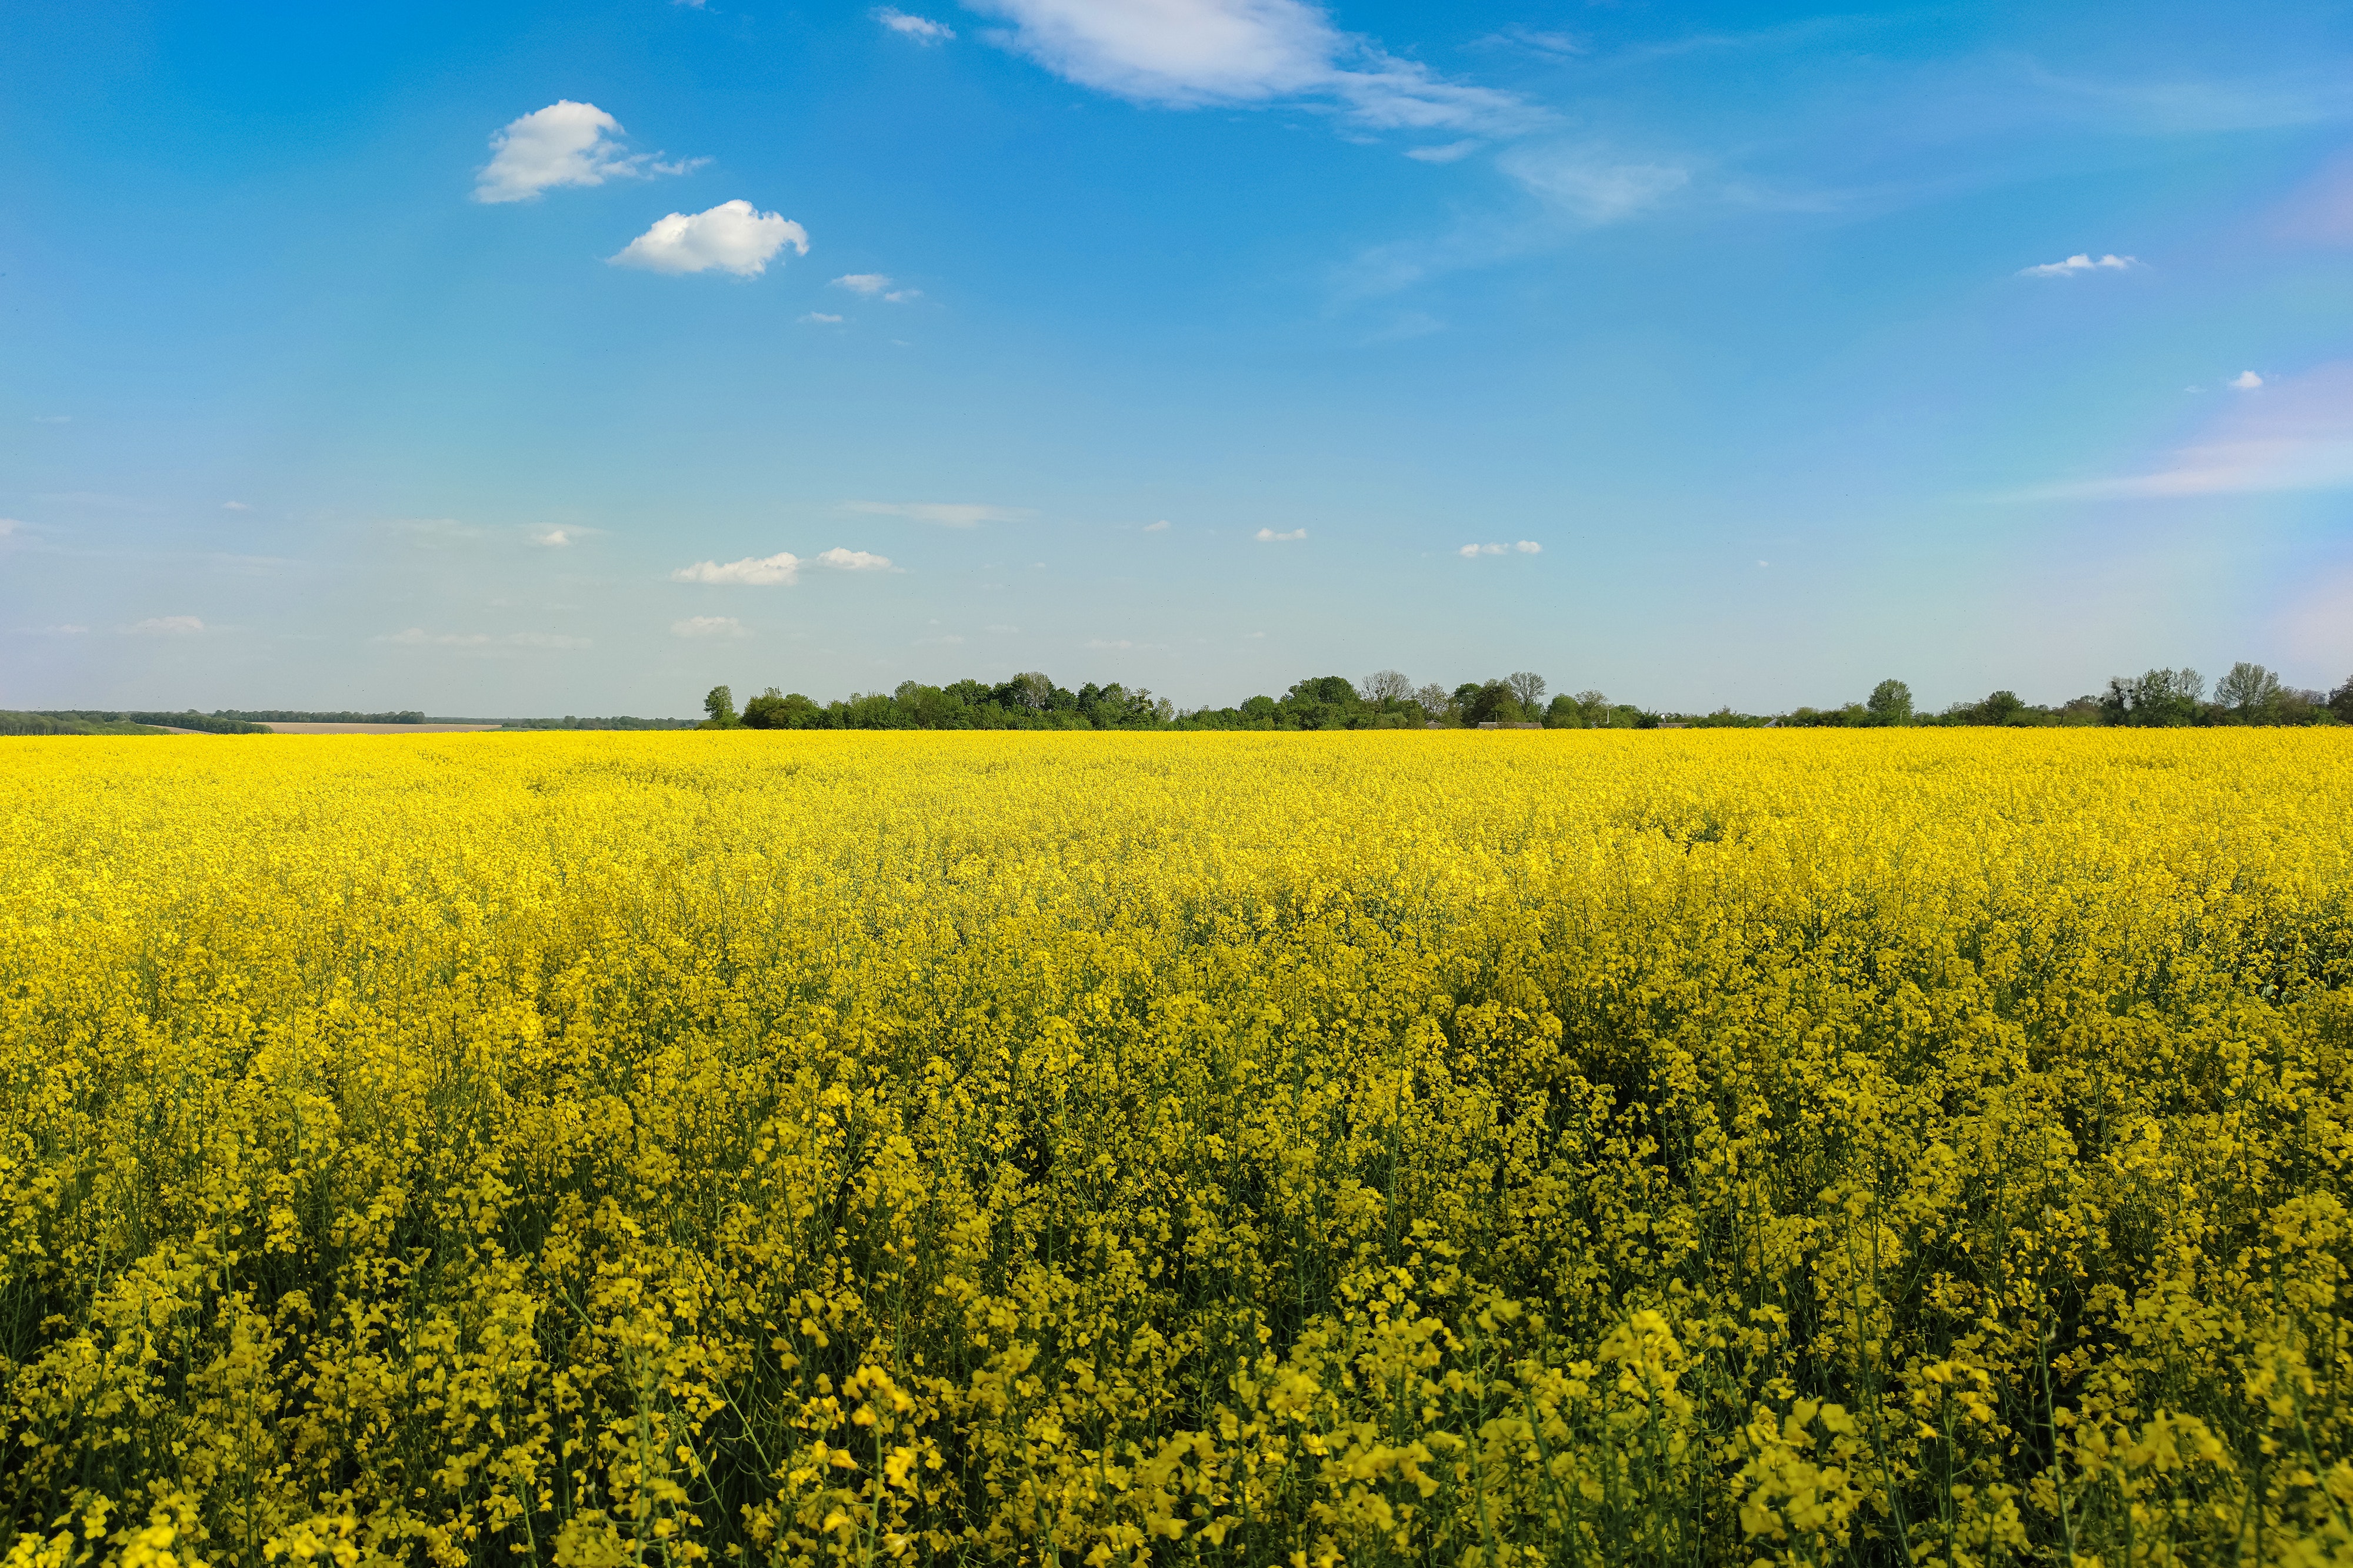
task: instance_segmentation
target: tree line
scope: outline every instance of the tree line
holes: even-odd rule
[[[1570,729],[1756,727],[2289,725],[2353,723],[2353,677],[2330,692],[2292,688],[2261,665],[2241,662],[2217,682],[2211,696],[2196,670],[2166,668],[2110,679],[2105,691],[2054,705],[2030,704],[2007,689],[1934,713],[1916,711],[1908,684],[1884,679],[1863,700],[1831,709],[1803,707],[1780,714],[1662,712],[1613,700],[1597,689],[1549,695],[1546,678],[1529,670],[1455,686],[1416,685],[1402,672],[1384,669],[1359,680],[1331,675],[1295,681],[1282,696],[1255,695],[1237,706],[1178,710],[1169,700],[1116,683],[1064,689],[1042,672],[1026,672],[999,682],[965,679],[937,687],[908,679],[888,692],[856,693],[825,702],[770,687],[737,708],[731,686],[716,686],[705,696],[703,729],[973,729],[1292,731],[1483,727]]]

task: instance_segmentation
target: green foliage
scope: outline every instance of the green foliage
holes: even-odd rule
[[[1908,685],[1900,679],[1890,679],[1881,681],[1874,689],[1864,705],[1870,722],[1876,726],[1893,726],[1909,723],[1913,716],[1913,698]]]

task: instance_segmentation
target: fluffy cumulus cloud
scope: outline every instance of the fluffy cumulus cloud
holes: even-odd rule
[[[533,544],[546,548],[567,548],[577,542],[576,531],[557,527],[545,527],[533,530],[528,537]]]
[[[670,630],[674,637],[691,639],[725,638],[740,638],[749,635],[736,617],[701,616],[684,618],[671,623]]]
[[[127,635],[166,637],[176,637],[198,634],[206,630],[205,622],[194,616],[175,615],[143,619],[125,626],[123,630]]]
[[[2060,261],[2030,266],[2020,269],[2019,277],[2063,277],[2104,271],[2127,271],[2140,265],[2136,258],[2113,254],[2104,255],[2095,259],[2086,253],[2079,253],[2066,258]]]
[[[836,547],[821,552],[815,558],[815,563],[836,570],[892,572],[899,570],[887,557],[865,552]]]
[[[846,572],[893,572],[900,571],[887,556],[835,546],[807,559],[784,551],[766,557],[746,558],[726,563],[706,561],[672,572],[672,581],[714,584],[756,586],[794,585],[803,569],[814,566]]]
[[[1336,31],[1323,10],[1302,0],[976,0],[976,6],[1011,24],[1004,41],[1048,69],[1075,83],[1137,101],[1181,108],[1302,100],[1330,103],[1359,124],[1376,128],[1477,130],[1498,133],[1520,131],[1542,121],[1541,113],[1511,93],[1444,80],[1417,63],[1390,57],[1372,42]]]
[[[920,44],[928,46],[953,40],[956,36],[953,29],[944,24],[918,15],[910,14],[887,5],[871,12],[873,18],[890,31]]]
[[[663,163],[657,154],[628,153],[619,141],[622,127],[612,115],[592,104],[565,100],[519,118],[491,135],[492,159],[479,174],[473,199],[489,204],[534,200],[548,188],[598,185],[609,179],[685,173],[709,161],[702,158]]]
[[[1461,546],[1458,552],[1462,558],[1471,559],[1484,556],[1498,556],[1509,553],[1535,554],[1542,552],[1542,545],[1536,542],[1524,540],[1509,545],[1499,542],[1473,543]]]
[[[1018,521],[1030,515],[1027,510],[977,503],[898,503],[864,500],[853,500],[843,504],[846,510],[865,514],[900,517],[946,527],[969,528],[987,522]]]
[[[709,560],[672,572],[672,581],[716,584],[760,586],[791,585],[797,582],[803,561],[790,552],[781,552],[768,557],[742,559],[723,564]]]
[[[1303,526],[1288,531],[1280,531],[1262,526],[1253,537],[1259,542],[1265,542],[1303,541],[1307,538],[1307,531]]]
[[[780,251],[790,246],[800,256],[808,253],[808,237],[803,226],[775,213],[761,213],[749,202],[737,198],[694,215],[673,213],[659,220],[610,260],[614,264],[669,274],[697,273],[715,269],[747,278],[759,276]]]
[[[2257,373],[2251,369],[2243,371],[2237,376],[2231,379],[2227,384],[2232,389],[2242,391],[2255,390],[2264,385],[2264,379]]]

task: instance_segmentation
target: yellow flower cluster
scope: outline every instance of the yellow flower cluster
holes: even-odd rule
[[[2353,742],[2337,731],[1736,731],[1246,735],[744,733],[12,742],[0,754],[0,1495],[5,1568],[414,1563],[2352,1563]]]

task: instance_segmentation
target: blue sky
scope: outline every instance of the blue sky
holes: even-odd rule
[[[1444,684],[1522,668],[1655,707],[1770,710],[1852,700],[1894,674],[1932,706],[2003,688],[2056,701],[2148,666],[2264,661],[2297,685],[2333,685],[2353,671],[2353,38],[2342,6],[2151,4],[1826,11],[1734,5],[1306,5],[1298,0],[992,0],[889,7],[727,0],[357,7],[89,4],[0,13],[0,707],[417,707],[448,714],[687,713],[714,680],[827,695],[1020,670],[1147,687],[1188,706],[1388,666]]]

